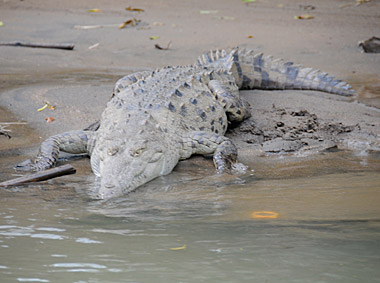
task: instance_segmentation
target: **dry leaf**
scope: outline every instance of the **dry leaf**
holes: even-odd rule
[[[180,247],[171,248],[169,249],[175,251],[178,250],[185,250],[186,248],[186,244],[184,244],[184,245]]]
[[[315,17],[309,14],[303,14],[305,15],[298,16],[294,16],[294,19],[298,19],[305,20],[312,19]]]
[[[133,20],[130,20],[126,21],[119,26],[120,30],[121,29],[130,24],[133,26],[134,24],[133,25]]]
[[[48,122],[46,123],[50,123],[54,121],[55,119],[52,117],[47,117],[44,119]]]
[[[144,12],[144,10],[139,8],[133,8],[130,6],[126,8],[125,9],[125,10],[135,12]]]
[[[156,48],[160,50],[169,50],[171,46],[171,42],[170,40],[166,48],[164,47],[159,46],[161,45],[156,44],[154,45],[155,47]]]
[[[87,12],[96,13],[101,12],[101,10],[96,8],[94,9],[87,10],[89,11]]]
[[[46,104],[47,104],[49,109],[54,111],[55,110],[55,106],[50,105],[47,101]]]
[[[160,36],[150,36],[149,38],[150,40],[154,40],[160,38]]]
[[[253,38],[253,35],[248,35],[250,36],[246,36],[249,38]]]
[[[128,25],[134,26],[139,22],[140,22],[142,21],[134,18],[131,19],[126,21],[118,27],[120,28],[118,29],[122,29]]]

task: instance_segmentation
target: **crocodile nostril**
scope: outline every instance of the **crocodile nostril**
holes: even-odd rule
[[[111,183],[106,183],[103,185],[107,188],[111,188],[115,187],[115,184]]]

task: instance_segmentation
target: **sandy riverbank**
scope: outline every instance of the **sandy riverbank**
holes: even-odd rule
[[[0,1],[0,19],[4,24],[0,29],[1,41],[18,41],[52,43],[75,43],[75,49],[71,51],[0,46],[1,83],[0,106],[7,109],[1,112],[0,122],[25,121],[29,130],[22,130],[20,125],[9,125],[13,139],[1,136],[0,151],[23,147],[35,152],[41,140],[53,134],[68,130],[83,128],[98,118],[111,94],[113,86],[117,79],[128,73],[168,65],[189,64],[205,51],[215,48],[229,48],[239,45],[326,71],[352,84],[359,95],[351,99],[316,92],[298,91],[253,91],[241,92],[252,105],[252,118],[229,134],[238,145],[243,160],[248,156],[282,152],[287,153],[317,151],[339,147],[360,150],[367,149],[378,150],[380,133],[380,111],[370,105],[380,107],[380,54],[362,54],[356,43],[378,33],[380,2],[371,1],[355,7],[354,1],[258,1],[247,5],[239,1],[157,1],[88,1]],[[119,29],[118,25],[133,18],[140,21],[136,26]],[[55,105],[57,110],[37,112],[46,100]],[[297,20],[293,17],[307,14],[314,16],[309,20]],[[170,41],[172,47],[168,50],[157,50],[154,45],[166,46]],[[144,9],[144,12],[125,11],[126,6]],[[44,120],[48,116],[53,116],[56,120],[49,124]],[[96,13],[87,11],[95,8],[102,10]]]

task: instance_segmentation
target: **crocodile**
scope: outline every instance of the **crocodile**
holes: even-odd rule
[[[220,49],[206,52],[192,65],[159,68],[153,71],[144,71],[131,74],[117,81],[113,94],[101,116],[100,120],[83,130],[75,130],[52,136],[42,143],[36,159],[28,168],[34,170],[43,170],[55,166],[60,151],[76,154],[88,153],[93,173],[101,179],[97,194],[99,198],[106,199],[117,197],[132,191],[155,178],[170,173],[180,160],[186,159],[195,154],[205,155],[212,154],[217,173],[240,173],[245,171],[247,167],[237,161],[237,149],[230,139],[224,136],[230,123],[239,122],[250,117],[249,104],[239,97],[239,90],[254,89],[279,90],[289,89],[316,90],[350,97],[354,92],[349,84],[318,70],[303,67],[280,59],[276,59],[251,50],[238,48],[228,51]]]

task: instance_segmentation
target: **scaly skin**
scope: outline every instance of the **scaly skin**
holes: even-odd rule
[[[72,131],[51,137],[42,143],[39,155],[31,168],[37,170],[45,169],[54,165],[60,151],[75,153],[88,153],[91,157],[91,165],[94,173],[101,178],[98,196],[104,199],[116,197],[129,192],[157,177],[170,173],[180,160],[188,158],[193,154],[213,154],[213,159],[218,173],[242,172],[247,168],[237,162],[237,150],[233,143],[224,136],[230,121],[241,121],[249,117],[249,105],[239,97],[239,89],[313,89],[348,96],[354,94],[347,83],[338,81],[324,73],[267,57],[249,50],[241,50],[237,48],[228,53],[222,49],[208,52],[199,58],[195,65],[162,68],[152,72],[146,71],[132,74],[121,79],[116,83],[114,93],[99,121],[82,131]]]

